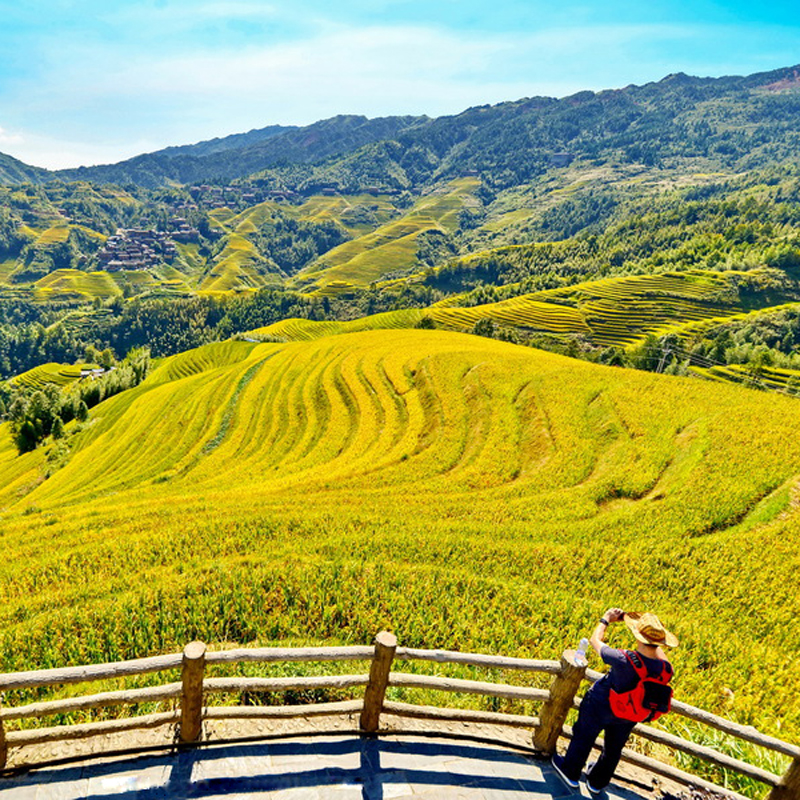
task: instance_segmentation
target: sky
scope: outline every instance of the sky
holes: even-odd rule
[[[342,113],[378,116],[401,114],[451,115],[472,106],[537,95],[562,97],[585,89],[598,90],[654,81],[676,71],[703,76],[740,75],[800,64],[800,4],[795,0],[764,2],[690,0],[353,0],[139,0],[0,0],[0,151],[36,166],[59,168],[113,162],[171,145],[186,144],[275,124],[302,125]]]

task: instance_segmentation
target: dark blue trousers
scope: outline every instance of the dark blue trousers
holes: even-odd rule
[[[577,720],[573,728],[573,736],[563,762],[563,772],[570,778],[577,781],[599,734],[604,731],[604,745],[601,755],[587,776],[588,781],[595,789],[603,789],[610,781],[618,764],[624,746],[635,724],[615,717],[610,710],[607,687],[596,684],[587,693],[581,703]]]

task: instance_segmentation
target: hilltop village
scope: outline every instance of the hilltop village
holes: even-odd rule
[[[168,232],[134,228],[129,229],[123,228],[118,229],[115,234],[107,239],[104,246],[97,255],[102,268],[110,272],[125,270],[146,270],[166,261],[171,262],[178,254],[175,242],[184,242],[197,241],[200,235],[198,230],[189,225],[185,219],[175,217],[170,223],[172,229]]]

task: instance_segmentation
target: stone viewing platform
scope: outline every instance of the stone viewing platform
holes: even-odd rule
[[[443,731],[390,733],[375,737],[350,733],[311,733],[216,744],[167,752],[138,754],[58,763],[0,779],[0,799],[5,800],[95,800],[125,798],[132,800],[179,800],[183,798],[246,798],[314,800],[530,800],[549,798],[591,797],[583,783],[577,792],[564,787],[548,762],[523,745],[492,738],[492,731],[484,730],[487,738]],[[633,800],[654,795],[645,785],[624,778],[611,784],[602,800]]]

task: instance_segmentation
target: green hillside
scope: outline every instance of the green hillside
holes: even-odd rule
[[[419,199],[412,209],[400,217],[329,251],[302,271],[295,282],[306,291],[331,294],[365,287],[394,273],[415,271],[420,268],[419,252],[421,235],[427,233],[452,234],[458,229],[460,211],[471,202],[477,204],[473,196],[480,184],[476,179],[466,178],[450,183]]]
[[[584,635],[607,605],[657,610],[682,639],[675,656],[678,696],[790,740],[800,736],[799,645],[788,633],[799,611],[796,584],[799,525],[795,506],[800,460],[793,433],[800,423],[800,405],[794,400],[706,382],[601,367],[493,340],[447,332],[397,330],[351,334],[289,344],[221,343],[167,359],[141,384],[93,407],[88,422],[68,424],[61,451],[62,467],[43,480],[51,445],[18,457],[4,425],[0,430],[0,503],[4,557],[0,566],[0,656],[3,670],[130,657],[167,650],[198,636],[208,641],[368,641],[379,628],[391,627],[405,644],[552,657]]]
[[[673,74],[656,83],[564,98],[532,98],[476,108],[438,119],[337,117],[300,129],[265,129],[145,156],[120,164],[0,187],[0,376],[7,378],[47,362],[77,362],[91,345],[123,356],[131,346],[149,346],[156,358],[231,335],[271,327],[303,330],[361,330],[380,325],[433,324],[451,330],[483,333],[592,360],[735,380],[743,370],[751,385],[790,387],[792,370],[800,369],[800,324],[786,309],[800,301],[800,177],[796,162],[798,93],[793,69],[711,80]],[[173,241],[126,270],[102,249],[109,237],[139,228]],[[756,381],[764,368],[783,370],[783,379]],[[768,324],[739,316],[763,310]]]

